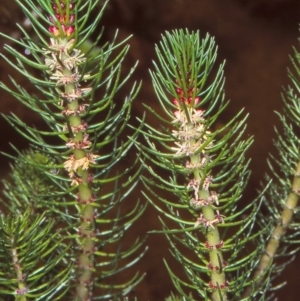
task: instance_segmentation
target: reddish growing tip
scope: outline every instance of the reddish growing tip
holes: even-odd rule
[[[55,36],[56,36],[56,37],[60,35],[59,29],[58,28],[54,26],[50,26],[49,28],[49,32]]]

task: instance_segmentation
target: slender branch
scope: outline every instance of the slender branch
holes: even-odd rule
[[[272,264],[277,251],[280,245],[281,238],[284,236],[291,222],[296,208],[298,203],[300,192],[300,161],[299,161],[296,168],[291,188],[291,192],[289,193],[285,202],[283,211],[282,212],[278,223],[275,227],[268,242],[267,243],[263,254],[252,277],[255,283],[255,286],[258,287],[262,282],[265,279],[264,274]],[[250,296],[252,290],[249,286],[245,292],[244,297]]]
[[[17,247],[16,249],[15,247],[11,249],[12,257],[14,268],[16,272],[17,278],[18,288],[16,289],[16,293],[18,296],[18,301],[27,301],[27,299],[25,295],[28,291],[28,288],[26,284],[24,279],[24,275],[22,269],[22,267],[19,261]],[[14,243],[14,239],[12,236],[11,241],[13,245]]]
[[[83,121],[81,117],[86,111],[87,104],[83,103],[83,96],[88,89],[81,89],[79,82],[80,78],[87,79],[89,75],[81,76],[79,68],[86,59],[83,54],[79,50],[75,48],[75,41],[72,37],[76,29],[72,24],[75,22],[74,5],[63,1],[57,1],[57,4],[53,4],[53,9],[55,12],[56,18],[49,30],[53,34],[49,52],[52,56],[45,61],[50,70],[50,79],[54,80],[57,86],[63,87],[65,90],[60,92],[61,103],[65,105],[64,109],[62,113],[66,118],[67,123],[64,128],[69,130],[69,140],[65,145],[70,149],[72,153],[64,163],[64,166],[69,175],[71,186],[76,186],[78,190],[77,199],[80,215],[80,224],[78,228],[80,254],[77,259],[77,279],[76,298],[80,301],[85,301],[91,298],[92,291],[94,263],[95,242],[95,215],[94,208],[91,204],[95,201],[91,188],[91,184],[93,181],[93,175],[89,172],[90,164],[95,163],[95,160],[98,156],[92,153],[89,149],[92,145],[87,132],[88,125]]]
[[[201,203],[202,207],[202,213],[198,219],[195,226],[202,224],[206,229],[206,238],[207,240],[205,244],[209,254],[209,262],[207,266],[210,271],[210,276],[211,280],[208,285],[212,291],[212,300],[214,301],[227,300],[227,296],[226,289],[228,285],[227,281],[226,281],[224,269],[227,264],[223,259],[221,248],[223,247],[223,242],[220,238],[219,232],[217,226],[218,223],[223,223],[224,221],[218,210],[215,211],[211,204],[213,203],[218,203],[217,194],[209,191],[209,187],[212,182],[212,176],[205,177],[205,174],[203,173],[203,169],[209,156],[208,156],[203,149],[202,155],[194,155],[190,157],[192,166],[201,166],[203,167],[196,168],[194,172],[194,179],[189,184],[189,186],[193,187],[195,192],[195,197],[194,204]],[[202,189],[199,190],[200,182]],[[198,129],[203,126],[202,125],[198,126]],[[193,138],[192,143],[196,143]],[[191,115],[191,116],[193,120],[193,115]],[[203,136],[206,137],[205,133]]]

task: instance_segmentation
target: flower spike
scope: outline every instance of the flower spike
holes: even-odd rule
[[[114,282],[117,274],[126,270],[146,252],[140,249],[143,244],[137,240],[127,249],[120,249],[119,242],[124,233],[143,212],[146,208],[135,201],[133,208],[123,215],[119,215],[119,207],[138,182],[141,169],[138,165],[138,158],[127,168],[114,168],[120,161],[126,157],[138,135],[139,130],[132,133],[132,138],[125,141],[121,138],[130,118],[132,103],[138,92],[140,85],[134,84],[128,96],[115,105],[115,95],[129,78],[135,67],[122,80],[121,75],[122,63],[128,51],[127,39],[117,42],[117,33],[112,43],[106,43],[100,49],[97,44],[101,37],[102,30],[92,44],[89,39],[98,28],[98,24],[108,1],[92,0],[26,0],[17,1],[27,15],[36,34],[34,39],[23,29],[26,38],[19,41],[7,36],[7,39],[30,50],[31,55],[27,57],[9,45],[4,47],[17,62],[11,61],[1,54],[9,64],[25,75],[36,89],[35,95],[31,95],[12,79],[14,90],[0,82],[2,88],[13,95],[23,104],[40,115],[48,127],[48,130],[41,130],[24,123],[15,115],[5,116],[6,120],[31,143],[32,150],[24,154],[16,149],[18,156],[12,156],[16,163],[13,167],[13,184],[5,183],[5,196],[8,200],[1,202],[7,206],[9,211],[19,213],[29,209],[33,217],[45,212],[45,218],[56,221],[54,229],[61,228],[60,235],[49,248],[48,253],[44,260],[57,271],[53,278],[55,284],[53,290],[51,277],[43,270],[33,286],[19,286],[8,284],[8,293],[25,296],[44,287],[49,288],[48,300],[73,300],[82,301],[106,298],[116,299],[132,290],[143,277],[134,276],[124,283],[118,284]],[[94,19],[87,22],[93,10],[98,10]],[[38,254],[41,249],[37,249],[31,256]],[[33,295],[34,299],[41,300],[40,296]],[[135,258],[128,259],[132,254],[137,254]],[[65,275],[60,274],[67,270],[71,272]],[[43,266],[41,261],[36,267]]]
[[[151,73],[154,88],[163,112],[154,112],[160,121],[167,120],[162,132],[145,122],[145,128],[143,132],[147,145],[139,144],[136,145],[156,168],[150,167],[147,160],[141,161],[151,176],[151,180],[145,175],[142,179],[146,190],[144,194],[147,200],[165,216],[179,226],[172,230],[167,222],[162,219],[163,231],[151,231],[165,234],[171,246],[172,254],[182,266],[188,280],[183,280],[172,272],[170,267],[166,264],[171,278],[179,294],[187,300],[212,300],[216,301],[237,300],[246,285],[247,276],[228,272],[236,265],[237,258],[245,268],[252,269],[252,257],[244,253],[245,244],[256,242],[256,233],[245,238],[242,232],[251,232],[257,209],[255,200],[239,212],[231,215],[241,197],[249,174],[248,163],[244,155],[253,139],[240,140],[245,127],[246,116],[241,118],[242,111],[234,118],[221,128],[216,128],[215,123],[217,117],[221,114],[228,104],[224,100],[224,92],[223,63],[212,78],[211,72],[216,58],[216,47],[213,38],[208,35],[201,39],[199,32],[190,32],[186,30],[176,30],[163,35],[160,44],[156,46],[157,60]],[[239,220],[243,211],[252,211],[247,221]],[[223,229],[235,227],[236,233],[232,237]],[[237,246],[232,243],[233,239],[242,242]],[[258,258],[259,249],[254,252],[253,257]],[[190,259],[187,254],[193,254]]]

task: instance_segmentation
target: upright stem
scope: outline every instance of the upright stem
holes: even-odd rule
[[[177,88],[177,93],[180,98],[181,103],[176,100],[173,101],[179,110],[174,113],[177,123],[179,123],[179,130],[172,133],[178,138],[177,148],[172,148],[178,151],[175,155],[180,155],[184,154],[190,157],[190,162],[186,162],[186,169],[192,168],[194,177],[186,187],[194,189],[194,197],[190,200],[190,205],[197,209],[202,208],[202,212],[196,222],[195,227],[201,225],[205,228],[207,241],[204,242],[209,254],[209,262],[206,266],[210,272],[211,279],[207,287],[212,291],[212,301],[227,301],[227,291],[228,283],[225,278],[224,270],[226,263],[223,259],[221,249],[223,246],[223,241],[220,240],[219,232],[216,224],[224,222],[224,217],[220,214],[218,210],[214,211],[213,204],[218,204],[218,198],[217,194],[209,189],[213,179],[211,175],[207,174],[206,167],[210,160],[209,152],[207,151],[213,143],[208,141],[210,133],[205,126],[205,120],[203,115],[204,111],[195,109],[193,106],[199,102],[199,98],[193,98],[194,86],[185,91],[181,88]]]
[[[16,297],[16,300],[21,301],[26,301],[27,299],[25,295],[28,291],[28,288],[25,283],[24,278],[22,267],[19,261],[17,248],[12,248],[11,253],[12,253],[12,257],[14,268],[16,272],[18,287],[16,290],[16,295],[19,297]],[[13,243],[13,239],[12,237],[12,241]]]
[[[206,229],[206,238],[207,240],[205,244],[208,250],[209,256],[209,262],[207,266],[210,271],[211,280],[209,283],[209,287],[212,291],[212,300],[214,301],[227,300],[227,296],[226,289],[228,285],[225,276],[224,269],[227,263],[223,260],[223,256],[221,250],[223,243],[220,239],[219,232],[217,226],[218,223],[223,222],[223,218],[218,211],[215,211],[211,205],[210,194],[208,189],[210,184],[204,182],[203,188],[198,193],[198,200],[202,200],[201,201],[203,205],[202,209],[202,213],[196,224],[202,224]],[[195,183],[201,183],[202,177],[201,173],[201,169],[197,169],[194,171]],[[199,166],[200,163],[199,156],[191,156],[191,163],[195,166]]]
[[[225,274],[224,270],[225,264],[221,250],[222,244],[217,226],[211,229],[209,228],[206,236],[207,240],[207,244],[209,247],[209,255],[210,261],[208,266],[211,271],[211,281],[209,285],[214,289],[212,295],[212,300],[216,301],[223,300],[227,300],[226,291],[222,288],[226,288],[226,281]],[[205,219],[209,221],[214,220],[216,215],[213,209],[208,205],[207,207],[203,208],[203,214]],[[221,289],[222,300],[219,292],[217,288]]]
[[[86,109],[84,105],[80,103],[73,95],[72,99],[68,99],[67,108],[63,111],[67,117],[67,121],[71,128],[70,137],[67,146],[71,149],[73,153],[65,163],[65,167],[69,174],[70,179],[72,180],[71,185],[77,186],[78,190],[77,200],[80,212],[80,223],[78,230],[80,245],[80,253],[77,261],[78,267],[76,297],[81,301],[89,300],[92,293],[92,289],[93,277],[92,272],[94,269],[94,258],[95,246],[94,242],[95,238],[95,213],[92,204],[94,199],[90,184],[93,180],[93,175],[89,171],[89,163],[95,163],[94,158],[98,157],[87,150],[91,145],[91,141],[89,141],[87,132],[87,125],[79,115]],[[65,90],[65,95],[80,91],[80,87],[74,84],[69,84]],[[80,95],[83,93],[77,93]]]
[[[93,174],[89,173],[91,163],[96,163],[95,160],[98,156],[92,153],[90,149],[92,143],[89,139],[87,131],[88,126],[82,118],[87,106],[84,102],[84,95],[91,89],[87,88],[81,88],[79,81],[87,79],[88,75],[82,76],[79,68],[86,60],[83,54],[79,50],[75,48],[75,40],[71,38],[75,30],[75,4],[71,3],[67,0],[57,0],[52,6],[55,14],[55,18],[50,17],[50,21],[54,24],[48,29],[53,35],[49,49],[46,53],[51,55],[45,59],[45,64],[49,67],[50,79],[56,81],[56,85],[60,87],[59,94],[60,101],[64,106],[62,113],[66,119],[66,123],[63,130],[69,130],[69,139],[66,145],[71,151],[71,154],[64,163],[64,167],[67,171],[70,179],[71,186],[76,186],[78,190],[77,199],[80,222],[78,227],[79,243],[79,253],[77,259],[76,288],[75,299],[79,301],[86,301],[91,300],[93,279],[95,244],[95,212],[92,204],[95,200],[91,187],[93,180]]]
[[[300,161],[299,161],[296,168],[294,177],[291,189],[291,191],[287,197],[281,216],[277,225],[274,229],[269,240],[266,245],[264,252],[254,273],[252,278],[254,281],[257,288],[264,279],[264,274],[269,267],[272,263],[275,255],[280,245],[280,241],[283,235],[285,235],[287,229],[292,220],[292,218],[298,203],[300,192]],[[245,296],[249,296],[251,293],[251,288],[248,288],[245,292]]]
[[[76,296],[82,301],[89,300],[91,294],[92,282],[93,277],[92,272],[94,268],[94,259],[95,245],[94,241],[95,237],[95,213],[92,204],[94,200],[93,194],[89,184],[93,181],[93,177],[88,170],[89,157],[91,154],[86,151],[85,148],[90,146],[87,135],[84,131],[74,132],[68,144],[73,150],[73,155],[70,157],[65,166],[69,173],[73,185],[77,185],[78,191],[77,200],[80,210],[80,224],[78,228],[78,233],[80,237],[80,253],[77,261],[78,265],[78,268]],[[71,129],[74,129],[83,123],[79,116],[70,116],[68,119]],[[68,109],[76,111],[79,106],[73,101],[68,105]],[[71,166],[67,165],[71,162]],[[88,164],[85,166],[85,161]]]

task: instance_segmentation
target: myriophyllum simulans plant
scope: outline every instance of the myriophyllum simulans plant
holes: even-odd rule
[[[195,300],[199,299],[210,300],[239,300],[244,289],[251,284],[250,276],[252,263],[259,258],[262,247],[258,245],[256,237],[266,231],[266,227],[256,233],[251,233],[258,209],[256,200],[236,211],[237,205],[240,200],[249,175],[248,167],[249,161],[245,159],[245,152],[252,143],[252,137],[242,141],[247,116],[242,117],[243,111],[227,123],[217,127],[216,123],[229,103],[225,102],[223,70],[224,63],[214,72],[213,66],[216,59],[217,49],[213,38],[208,35],[201,39],[199,32],[190,32],[186,29],[166,33],[156,50],[159,63],[154,63],[155,70],[151,72],[154,89],[165,115],[159,115],[150,106],[145,105],[164,125],[161,132],[147,123],[143,132],[147,145],[141,143],[137,145],[146,158],[142,162],[151,175],[141,177],[147,191],[143,194],[159,211],[163,216],[172,220],[178,227],[172,228],[161,218],[164,230],[152,232],[164,233],[170,242],[172,254],[183,267],[186,276],[178,277],[166,262],[166,265],[175,287],[184,300]],[[256,249],[252,252],[245,251],[245,245],[250,243],[257,244]],[[242,262],[240,271],[236,269],[237,262]],[[228,235],[229,231],[235,231],[234,235]],[[161,207],[156,201],[161,200]]]
[[[144,251],[139,251],[137,256],[133,254],[143,245],[138,239],[127,249],[122,249],[118,244],[125,232],[142,213],[145,207],[136,203],[120,217],[120,205],[136,185],[141,168],[137,166],[138,158],[126,169],[113,167],[124,158],[136,139],[138,132],[132,133],[131,138],[124,141],[119,139],[127,125],[130,115],[132,101],[140,87],[134,84],[128,96],[116,106],[115,95],[128,79],[135,68],[121,81],[121,64],[128,50],[127,39],[116,44],[117,33],[112,43],[106,43],[100,49],[97,45],[102,35],[102,30],[94,43],[89,40],[97,25],[108,2],[103,3],[91,0],[84,1],[54,0],[56,1],[18,2],[29,20],[36,35],[32,39],[22,27],[26,39],[19,41],[6,37],[25,48],[29,58],[6,44],[5,49],[17,58],[17,65],[4,56],[7,61],[20,72],[28,77],[30,81],[37,89],[38,96],[31,96],[13,80],[17,92],[2,84],[0,85],[33,111],[39,113],[50,128],[48,132],[26,125],[15,115],[5,117],[20,133],[30,141],[32,148],[29,152],[22,153],[17,150],[19,157],[13,158],[17,161],[12,175],[14,183],[5,182],[5,195],[9,200],[9,209],[13,215],[17,215],[16,222],[23,226],[35,217],[34,224],[45,225],[45,238],[50,247],[42,255],[38,254],[40,244],[45,250],[45,242],[41,239],[35,243],[36,251],[21,253],[22,247],[18,245],[20,239],[13,242],[20,255],[26,256],[34,262],[39,258],[43,259],[43,273],[37,278],[34,266],[19,258],[20,268],[27,276],[22,281],[21,289],[12,290],[19,283],[5,283],[11,288],[4,293],[10,295],[22,296],[22,301],[29,299],[40,300],[51,300],[58,299],[84,301],[100,298],[109,299],[117,298],[129,292],[142,278],[137,274],[123,283],[112,281],[118,274],[131,266],[143,255]],[[2,228],[7,230],[4,235],[8,250],[16,231],[3,216]],[[87,21],[92,11],[98,8],[99,13],[90,25]],[[41,74],[37,77],[27,66],[38,70]],[[58,138],[54,144],[49,143],[49,136]],[[33,173],[28,179],[22,176],[29,170]],[[50,240],[49,235],[56,227],[58,231]],[[56,273],[57,277],[51,277],[50,271]],[[14,268],[8,264],[5,269]],[[13,184],[19,188],[13,190]],[[28,235],[33,235],[33,228]]]
[[[146,144],[139,143],[138,147],[147,157],[142,162],[152,177],[143,176],[142,180],[146,189],[145,196],[159,211],[163,216],[173,221],[167,224],[164,218],[160,218],[164,230],[152,232],[165,234],[171,246],[171,253],[183,268],[185,275],[177,276],[166,261],[166,266],[173,282],[180,296],[180,300],[256,300],[272,300],[272,290],[281,287],[274,281],[289,261],[274,265],[277,256],[293,256],[297,249],[286,249],[300,241],[296,239],[299,222],[295,214],[299,197],[299,157],[300,141],[294,130],[300,123],[299,97],[293,90],[299,91],[299,82],[295,75],[288,71],[294,87],[289,87],[284,98],[285,110],[284,115],[279,114],[284,130],[284,136],[277,133],[278,139],[275,143],[279,152],[279,159],[271,158],[280,167],[278,172],[270,161],[272,176],[278,181],[271,183],[269,177],[257,199],[251,201],[243,199],[243,192],[249,176],[249,161],[245,157],[245,152],[252,143],[252,137],[243,140],[247,116],[242,116],[243,110],[225,124],[221,117],[229,102],[225,102],[223,70],[224,63],[214,70],[217,51],[213,38],[208,35],[201,39],[199,32],[190,32],[184,29],[166,33],[156,48],[158,62],[154,62],[154,69],[151,73],[154,88],[164,114],[159,114],[148,105],[144,105],[163,125],[159,130],[146,123],[143,132]],[[296,50],[292,63],[299,75],[299,54]],[[265,212],[259,209],[263,202]],[[173,295],[169,300],[178,300]],[[269,215],[266,220],[264,212]]]
[[[89,79],[89,74],[80,74],[77,66],[82,66],[86,59],[79,49],[75,49],[75,44],[74,33],[76,29],[74,25],[75,19],[74,10],[75,4],[65,1],[58,4],[54,3],[52,6],[56,17],[49,16],[53,24],[48,30],[54,35],[50,40],[50,44],[45,54],[49,56],[45,59],[45,65],[49,68],[50,74],[50,78],[58,88],[59,98],[63,107],[62,115],[66,117],[66,122],[62,131],[69,131],[69,138],[66,145],[71,150],[71,154],[63,164],[68,173],[71,182],[71,186],[75,186],[78,192],[76,198],[79,207],[81,223],[78,228],[79,240],[81,253],[77,260],[78,276],[77,283],[78,283],[76,296],[80,300],[87,300],[91,294],[91,290],[93,277],[94,263],[93,256],[97,248],[95,244],[95,224],[96,212],[92,204],[95,199],[91,187],[94,177],[89,164],[96,164],[95,159],[100,156],[91,151],[92,143],[87,132],[88,125],[81,116],[85,113],[88,105],[84,100],[85,95],[91,91],[91,88],[82,88],[80,83]]]
[[[298,243],[297,232],[299,225],[295,216],[299,194],[299,140],[294,130],[300,123],[299,98],[292,88],[287,88],[284,100],[286,111],[280,117],[284,130],[275,143],[279,151],[280,159],[274,159],[279,166],[279,171],[270,163],[272,177],[278,180],[271,183],[268,177],[258,198],[252,201],[244,199],[243,193],[249,176],[249,161],[244,154],[253,142],[252,137],[244,138],[247,117],[242,110],[226,123],[222,116],[229,103],[225,99],[224,88],[223,63],[216,69],[217,48],[210,34],[202,38],[199,33],[181,29],[167,32],[156,47],[157,59],[150,73],[161,110],[155,110],[151,104],[145,104],[146,110],[163,125],[154,128],[146,119],[139,119],[140,127],[128,126],[132,102],[140,88],[135,83],[124,101],[115,101],[116,94],[129,78],[135,67],[121,80],[121,66],[128,50],[127,39],[118,43],[116,33],[113,42],[102,44],[102,31],[91,41],[108,1],[86,0],[79,1],[63,0],[16,0],[31,23],[32,30],[28,31],[19,26],[24,38],[19,40],[0,34],[26,51],[25,55],[6,44],[4,48],[13,58],[0,54],[8,63],[27,78],[36,89],[36,95],[31,95],[12,78],[13,89],[0,82],[1,87],[43,118],[50,130],[42,130],[26,124],[14,114],[3,117],[31,143],[29,151],[22,152],[15,148],[17,156],[6,154],[15,160],[10,181],[3,181],[4,187],[2,204],[8,213],[0,215],[0,300],[74,300],[78,301],[101,300],[118,300],[129,293],[143,278],[137,274],[119,285],[115,280],[120,273],[133,265],[145,252],[139,248],[143,245],[137,238],[128,249],[122,249],[119,243],[125,232],[146,208],[135,201],[132,210],[119,206],[134,188],[140,177],[145,190],[141,193],[159,212],[163,229],[151,233],[163,233],[169,242],[172,255],[183,269],[181,273],[168,262],[164,261],[177,292],[169,297],[168,301],[210,300],[215,301],[268,300],[273,297],[268,292],[277,287],[274,280],[287,263],[273,265],[276,256],[293,255],[295,251],[286,252],[288,246]],[[130,150],[138,153],[129,168],[123,168],[121,162]],[[298,78],[289,72],[295,91],[300,91]],[[295,51],[294,68],[299,75],[299,54]],[[268,216],[267,220],[260,209],[263,204]],[[87,21],[92,12],[96,12],[93,21]],[[124,134],[124,128],[131,128],[132,132]]]

